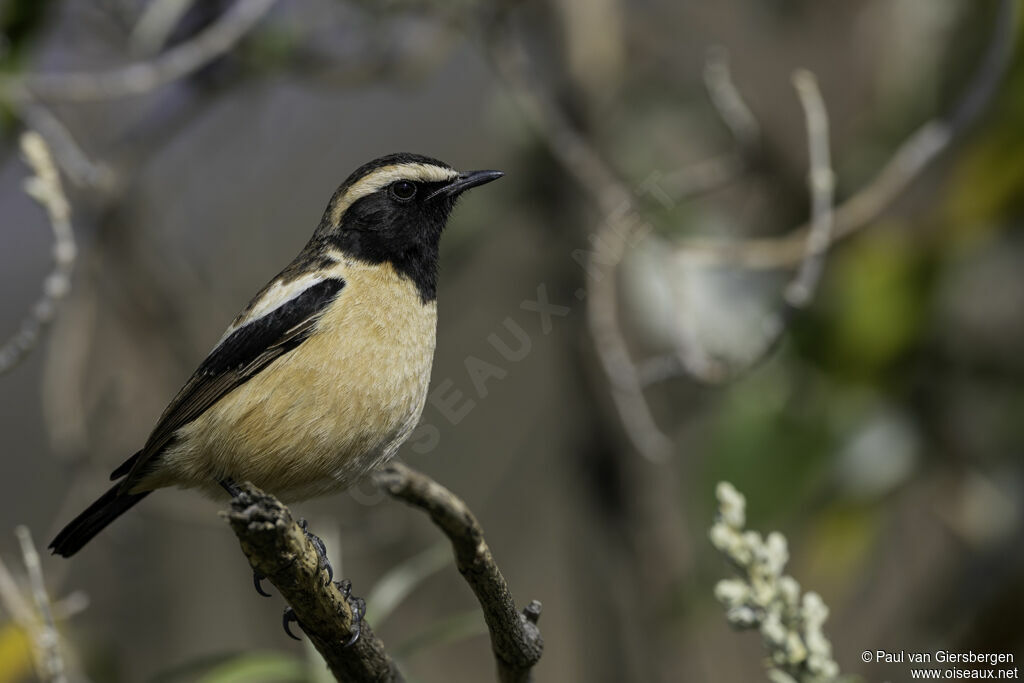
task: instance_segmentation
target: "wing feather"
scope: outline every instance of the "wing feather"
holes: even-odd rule
[[[345,284],[343,279],[335,277],[317,282],[280,306],[234,330],[216,346],[165,410],[143,449],[114,471],[112,478],[127,474],[122,485],[129,486],[139,478],[173,439],[175,432],[201,415],[220,398],[258,374],[275,360],[300,345],[311,335],[326,307],[338,296]]]

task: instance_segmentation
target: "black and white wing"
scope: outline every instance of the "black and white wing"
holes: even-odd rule
[[[111,480],[126,475],[125,485],[137,479],[172,440],[175,432],[201,415],[220,398],[258,374],[278,358],[299,346],[311,335],[327,306],[337,298],[346,283],[339,276],[323,279],[309,279],[309,285],[295,293],[295,286],[282,287],[280,281],[275,281],[261,292],[225,335],[167,407],[143,448],[113,472]]]

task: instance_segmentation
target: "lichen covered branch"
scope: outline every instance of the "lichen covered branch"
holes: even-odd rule
[[[283,504],[249,483],[240,485],[242,493],[232,500],[231,510],[225,515],[253,569],[266,577],[293,609],[302,629],[323,657],[333,675],[340,681],[359,683],[399,683],[404,680],[394,663],[365,620],[361,623],[359,639],[353,644],[346,647],[354,633],[352,609],[346,598],[320,565],[319,557],[314,547]]]
[[[465,503],[449,491],[428,477],[400,463],[392,463],[374,476],[376,481],[390,496],[423,510],[450,540],[454,551],[457,567],[478,599],[488,628],[497,665],[499,680],[503,683],[524,683],[532,679],[532,669],[542,656],[543,644],[537,624],[541,609],[540,602],[532,601],[521,613],[517,610],[506,580],[499,569],[483,536],[483,529]]]

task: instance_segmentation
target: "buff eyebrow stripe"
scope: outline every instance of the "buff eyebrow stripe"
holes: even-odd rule
[[[238,328],[218,345],[200,367],[199,373],[209,376],[218,375],[233,369],[244,367],[277,342],[290,330],[301,323],[317,316],[336,298],[346,284],[342,278],[330,278],[313,285],[301,293],[265,315]],[[288,340],[285,350],[291,350],[306,340],[312,330],[308,330]]]

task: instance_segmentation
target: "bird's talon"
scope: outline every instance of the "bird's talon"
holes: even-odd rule
[[[353,634],[347,642],[343,644],[343,648],[348,648],[355,644],[358,640],[360,636],[360,624],[354,622],[353,627]]]
[[[269,593],[265,592],[262,586],[262,581],[267,577],[260,572],[253,570],[253,584],[255,589],[258,594],[264,597],[272,597]]]
[[[352,613],[352,634],[348,641],[343,645],[344,649],[350,647],[356,643],[360,637],[362,620],[365,615],[366,607],[365,599],[351,596],[351,581],[344,579],[336,584],[348,602]]]
[[[291,632],[290,625],[293,622],[301,626],[295,613],[291,606],[287,606],[283,612],[282,621],[283,628],[287,635],[294,640],[300,641],[302,640]]]

